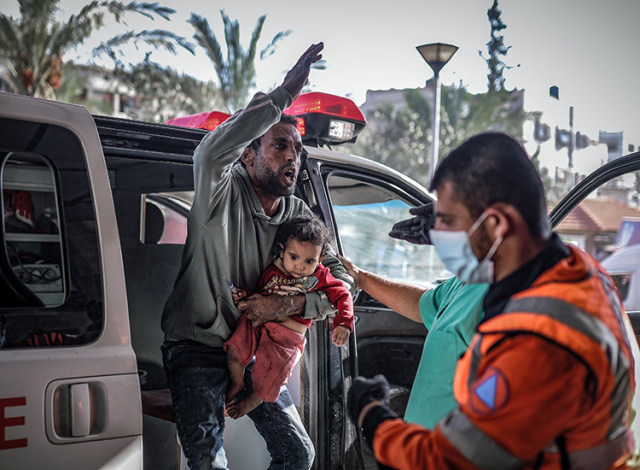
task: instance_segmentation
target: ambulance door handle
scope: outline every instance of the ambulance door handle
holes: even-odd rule
[[[81,384],[73,384],[70,388],[71,422],[71,435],[74,437],[84,437],[89,435],[91,426],[91,396],[89,386],[86,382]]]

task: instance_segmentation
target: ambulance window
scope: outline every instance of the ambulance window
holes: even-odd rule
[[[8,263],[3,270],[6,290],[3,294],[3,305],[21,307],[58,307],[64,302],[66,287],[63,270],[63,249],[58,222],[59,204],[52,166],[42,156],[7,153],[3,160],[2,173],[4,240],[3,262]]]
[[[0,233],[0,351],[11,348],[65,347],[93,342],[103,330],[103,282],[95,210],[83,146],[75,134],[59,126],[0,118],[0,187],[3,197],[2,201],[3,215]]]

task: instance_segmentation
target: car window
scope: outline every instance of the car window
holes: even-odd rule
[[[142,243],[171,244],[184,245],[187,235],[187,218],[193,198],[193,192],[187,193],[151,193],[143,195],[143,203],[144,211],[140,211],[142,217],[140,239]]]
[[[439,259],[432,245],[418,245],[388,237],[393,225],[401,220],[413,217],[409,212],[411,206],[397,193],[379,184],[342,176],[331,176],[328,180],[329,189],[336,226],[345,256],[361,268],[384,276],[417,284],[429,286],[441,279],[451,276]]]
[[[0,238],[0,348],[56,347],[85,344],[97,339],[103,327],[103,288],[97,226],[83,147],[75,135],[65,128],[0,118],[0,186],[3,196],[2,201],[3,215]]]

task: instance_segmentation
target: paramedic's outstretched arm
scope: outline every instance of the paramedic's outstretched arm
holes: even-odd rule
[[[423,321],[420,313],[419,306],[420,299],[427,290],[423,287],[417,286],[389,279],[361,269],[346,259],[338,255],[338,258],[347,270],[349,274],[354,280],[356,289],[362,289],[374,298],[397,313],[413,321],[422,323]]]

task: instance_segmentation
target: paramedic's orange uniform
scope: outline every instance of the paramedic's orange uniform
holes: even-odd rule
[[[571,246],[569,255],[544,272],[525,290],[511,297],[502,312],[479,326],[478,333],[458,365],[454,382],[454,392],[460,407],[441,420],[433,432],[398,419],[384,419],[375,430],[373,445],[376,457],[382,463],[398,469],[505,469],[528,468],[559,469],[598,469],[625,468],[623,462],[633,446],[628,424],[630,404],[634,389],[633,360],[622,325],[624,313],[611,280],[591,257]]]

